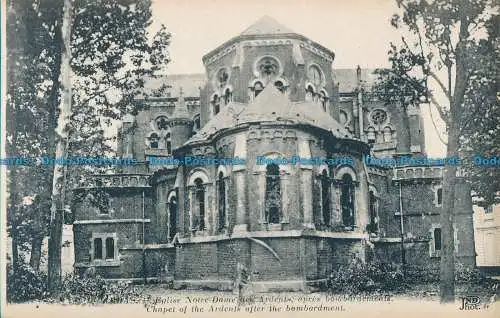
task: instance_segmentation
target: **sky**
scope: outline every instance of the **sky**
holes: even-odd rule
[[[332,50],[336,55],[332,68],[354,68],[359,65],[363,68],[373,68],[388,67],[387,53],[390,42],[398,42],[401,38],[401,33],[390,25],[391,16],[398,11],[395,0],[258,0],[244,1],[226,0],[153,0],[153,21],[152,30],[157,30],[163,23],[172,35],[170,49],[171,61],[168,66],[167,74],[192,73],[204,73],[204,68],[201,60],[204,55],[226,41],[240,33],[264,15],[270,16],[290,29],[311,39]],[[428,106],[424,105],[422,110],[426,135],[426,145],[428,156],[445,156],[444,145],[439,141],[429,115]],[[437,126],[442,128],[442,124]]]

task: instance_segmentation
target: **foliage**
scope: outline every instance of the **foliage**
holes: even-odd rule
[[[109,282],[98,276],[79,277],[71,275],[67,275],[63,280],[59,298],[55,301],[70,304],[91,304],[114,303],[139,303],[144,301],[147,297],[143,295],[140,288],[125,282]]]
[[[379,262],[365,263],[357,259],[347,265],[341,266],[330,275],[329,284],[330,291],[338,292],[355,293],[375,291],[397,291],[399,292],[406,291],[412,286],[418,285],[435,284],[439,282],[439,269],[434,265],[411,265],[407,264],[403,266],[399,265]],[[487,286],[490,280],[480,271],[477,268],[458,263],[456,267],[455,276],[455,281],[460,284],[464,284],[472,286]]]
[[[337,292],[355,293],[371,291],[391,291],[404,289],[406,285],[405,277],[401,268],[395,265],[380,263],[382,262],[364,263],[356,258],[354,261],[347,265],[340,266],[337,270],[331,273],[328,286],[332,291]]]
[[[24,302],[37,299],[41,299],[45,296],[46,286],[46,275],[33,269],[31,266],[24,264],[20,264],[14,272],[13,269],[10,265],[7,270],[7,300],[10,302]]]

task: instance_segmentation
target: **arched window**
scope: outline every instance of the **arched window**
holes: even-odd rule
[[[306,89],[306,95],[305,97],[306,101],[313,101],[314,95],[315,94],[314,89],[311,85],[308,85]]]
[[[282,81],[276,81],[274,84],[277,89],[281,92],[284,93],[285,91],[285,87]]]
[[[224,104],[227,105],[232,101],[232,93],[230,89],[228,88],[227,88],[224,93]]]
[[[175,196],[172,196],[169,202],[169,233],[170,239],[173,239],[177,231],[177,200]]]
[[[322,212],[323,220],[324,224],[329,225],[331,220],[331,216],[330,195],[330,182],[326,169],[322,171],[321,180],[321,192],[322,208]]]
[[[367,137],[369,145],[370,144],[374,144],[376,141],[376,137],[375,128],[371,127],[369,127],[367,133]]]
[[[165,137],[167,151],[169,155],[170,154],[172,153],[171,138],[171,134],[169,133],[167,133]]]
[[[265,201],[265,218],[268,224],[280,224],[281,206],[281,195],[280,172],[279,165],[271,164],[266,167],[266,178]]]
[[[214,95],[211,102],[212,106],[212,111],[214,116],[218,114],[220,110],[220,99],[218,95]]]
[[[340,110],[339,115],[339,122],[343,125],[345,125],[346,124],[348,120],[348,116],[346,112],[342,110]]]
[[[320,96],[320,100],[323,111],[327,112],[328,97],[325,91],[321,91]]]
[[[254,97],[256,97],[261,93],[264,88],[262,83],[260,82],[256,82],[254,86]]]
[[[102,259],[102,239],[100,238],[95,238],[94,241],[94,260],[101,259]]]
[[[433,232],[434,246],[434,250],[436,251],[440,251],[441,249],[441,228],[435,228]]]
[[[219,226],[219,230],[221,230],[225,227],[226,219],[226,187],[223,173],[219,171],[218,180],[218,198]]]
[[[378,231],[378,200],[373,191],[369,191],[369,210],[370,222],[367,229],[369,233],[377,233]]]
[[[314,85],[320,86],[322,83],[323,82],[322,73],[318,66],[314,65],[313,65],[309,67],[309,75],[308,73],[309,78]]]
[[[354,226],[355,222],[354,218],[355,208],[355,189],[352,177],[348,174],[345,174],[342,178],[341,195],[341,205],[342,219],[344,226],[349,227]]]
[[[204,230],[205,228],[205,190],[202,179],[198,178],[194,180],[195,188],[195,201],[197,205],[198,211],[198,223],[196,227],[199,230]]]
[[[385,127],[383,133],[384,142],[390,142],[392,139],[392,131],[390,127]]]
[[[160,139],[158,135],[159,134],[154,133],[150,135],[149,140],[150,148],[153,149],[158,149],[159,145],[159,141]]]
[[[114,239],[110,237],[109,237],[105,239],[106,251],[106,259],[114,259],[115,248],[114,245]]]

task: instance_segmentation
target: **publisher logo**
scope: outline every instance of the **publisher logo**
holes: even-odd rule
[[[477,296],[463,296],[465,297],[461,297],[461,305],[460,310],[479,310],[484,308],[485,307],[481,306],[481,301],[479,297]]]

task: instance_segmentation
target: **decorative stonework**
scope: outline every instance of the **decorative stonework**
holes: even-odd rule
[[[438,179],[443,177],[443,167],[402,167],[400,168],[396,168],[392,171],[394,171],[392,180],[395,181],[402,180],[400,181],[406,180],[417,179],[415,178],[422,179]]]
[[[109,175],[103,175],[91,176],[90,180],[86,180],[85,184],[77,188],[83,189],[90,188],[110,188],[137,187],[144,187],[149,188],[149,175],[145,174],[113,174]]]

